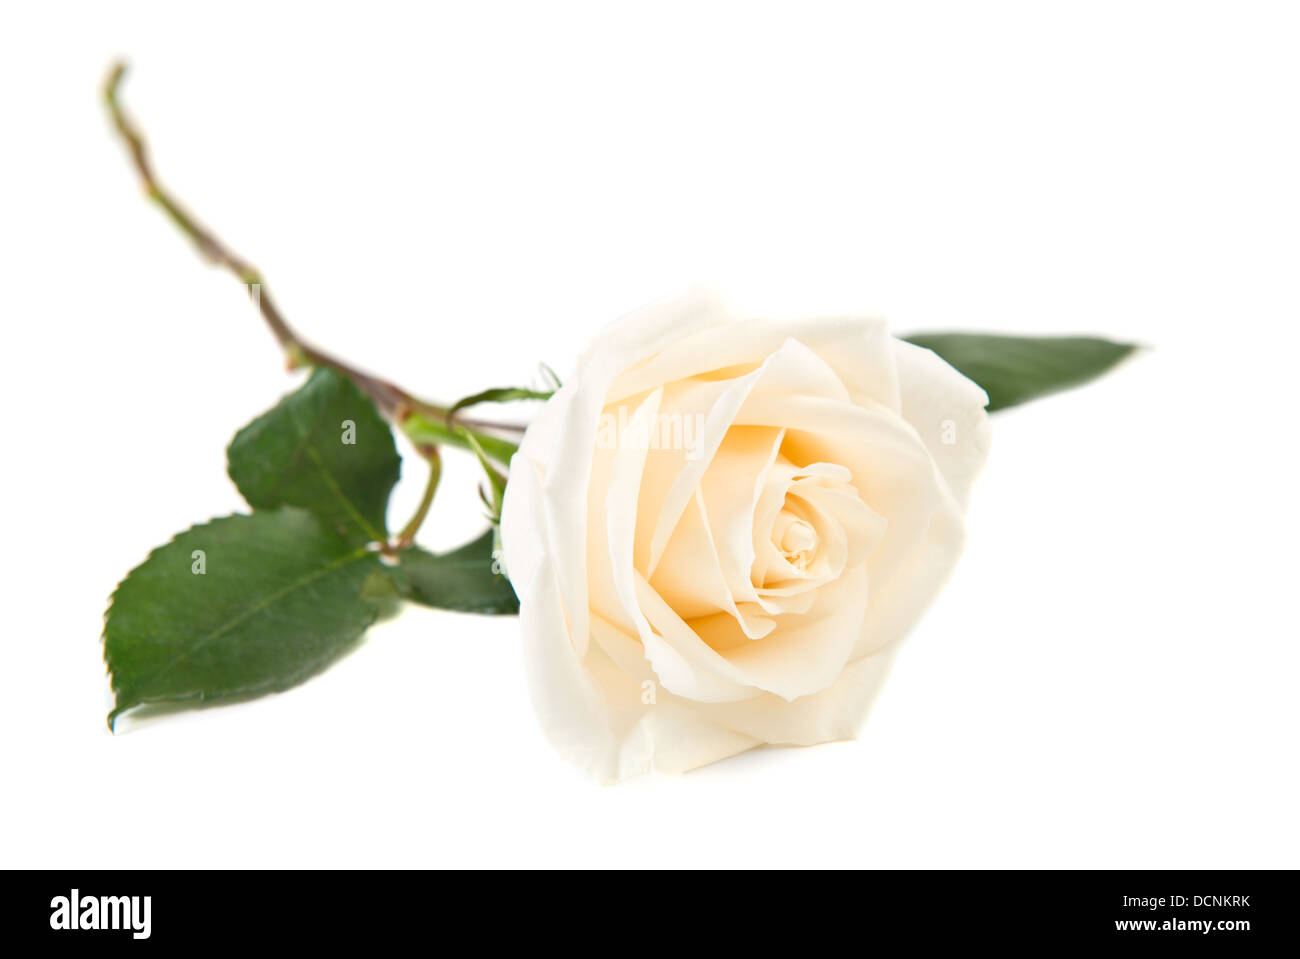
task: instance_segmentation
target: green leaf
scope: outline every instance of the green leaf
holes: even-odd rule
[[[519,604],[509,580],[502,574],[493,570],[494,530],[488,530],[477,539],[445,554],[434,555],[417,547],[401,553],[401,570],[404,576],[408,598],[431,607],[487,614],[517,614]]]
[[[480,495],[490,512],[489,518],[494,525],[499,525],[507,477],[492,466],[487,455],[474,434],[462,428],[458,431],[463,435],[471,449],[475,454],[488,479],[491,491],[491,499],[480,490]]]
[[[387,537],[386,514],[389,495],[399,476],[401,463],[390,429],[373,404],[347,377],[329,368],[317,368],[303,386],[238,432],[228,448],[228,472],[250,505],[259,510],[291,505],[307,509],[353,544],[382,541]]]
[[[448,411],[449,415],[466,408],[484,403],[503,403],[527,400],[545,400],[550,398],[554,391],[540,391],[524,388],[496,388],[482,391],[457,401]]]
[[[157,549],[117,587],[105,617],[104,652],[115,694],[115,706],[109,717],[110,728],[123,711],[144,703],[196,703],[248,697],[289,688],[314,674],[357,640],[380,613],[385,589],[379,584],[389,574],[376,553],[346,541],[303,510],[285,509],[225,517],[194,527]]]
[[[1028,337],[988,334],[927,333],[905,336],[906,341],[931,350],[984,389],[990,398],[987,409],[991,412],[1029,401],[1048,394],[1080,385],[1105,373],[1137,349],[1136,345],[1089,337]]]

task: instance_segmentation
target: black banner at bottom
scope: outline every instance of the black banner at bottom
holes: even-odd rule
[[[846,936],[867,950],[891,941],[917,945],[1054,945],[1207,948],[1238,953],[1265,947],[1293,951],[1300,934],[1296,872],[1164,871],[742,872],[588,874],[303,871],[8,871],[0,912],[6,936],[58,944],[149,948],[148,944],[215,947],[292,942],[295,948],[363,941],[372,946],[420,941],[435,944],[458,930],[495,940],[513,933],[530,938],[535,947],[572,944],[583,949],[604,948],[624,937],[653,948],[700,940],[702,929],[740,944],[755,941],[774,947],[774,934],[807,935],[808,944]]]

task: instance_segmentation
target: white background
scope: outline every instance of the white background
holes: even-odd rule
[[[1070,4],[590,4],[336,5],[8,4],[0,15],[0,270],[3,274],[5,531],[0,716],[0,866],[32,866],[1299,866],[1296,374],[1300,360],[1300,25],[1294,5],[1100,2]],[[972,503],[970,546],[950,587],[914,633],[860,741],[806,749],[765,749],[693,773],[596,788],[554,756],[535,725],[522,677],[516,622],[413,609],[372,631],[360,649],[300,689],[247,704],[104,726],[109,696],[98,647],[104,601],[120,576],[179,529],[242,505],[223,473],[230,434],[294,385],[238,282],[205,265],[142,194],[102,112],[97,89],[112,57],[133,61],[123,96],[151,139],[161,177],[262,271],[305,337],[435,399],[532,379],[542,359],[566,374],[584,339],[620,313],[704,279],[757,308],[883,312],[897,328],[1100,333],[1151,348],[1094,386],[996,417],[992,460]],[[455,454],[429,528],[431,546],[451,545],[478,531],[474,466]],[[392,507],[400,524],[419,494],[413,463]]]

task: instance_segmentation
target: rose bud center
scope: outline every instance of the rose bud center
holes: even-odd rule
[[[815,556],[820,541],[815,528],[805,520],[796,517],[788,511],[783,511],[778,518],[778,538],[776,544],[785,559],[792,565],[801,570],[805,570]]]

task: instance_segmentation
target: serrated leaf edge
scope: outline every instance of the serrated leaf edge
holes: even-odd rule
[[[235,518],[251,518],[253,514],[236,512],[195,524],[174,534],[169,540],[151,549],[144,559],[131,568],[119,581],[110,595],[108,605],[103,615],[103,626],[101,634],[102,656],[115,700],[114,707],[106,717],[109,730],[114,732],[116,717],[137,706],[153,703],[178,703],[205,699],[202,690],[187,696],[148,697],[125,704],[116,703],[116,698],[120,688],[115,677],[107,646],[107,629],[121,588],[134,573],[152,560],[156,554],[175,544],[180,537]],[[364,545],[346,554],[314,574],[287,586],[232,622],[239,622],[274,599],[316,577],[333,571],[373,554]],[[271,682],[242,689],[237,693],[223,695],[223,699],[267,689],[288,688],[300,674],[295,674],[295,678],[286,683]],[[362,635],[377,619],[380,609],[372,602],[372,614],[366,623],[350,641]],[[291,510],[310,515],[319,523],[319,519],[308,511],[297,507],[280,507],[275,510],[264,510],[259,512],[274,512],[280,509]],[[212,639],[219,631],[204,639]]]

